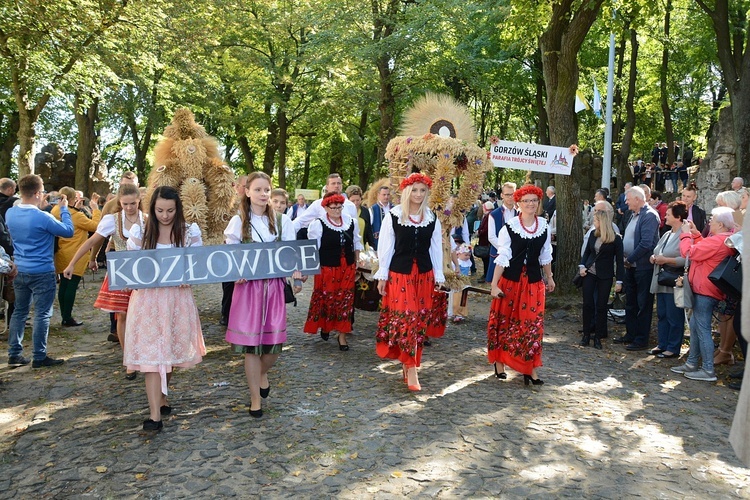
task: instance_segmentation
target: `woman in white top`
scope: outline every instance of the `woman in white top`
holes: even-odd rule
[[[137,186],[130,184],[122,184],[118,190],[117,198],[120,208],[116,213],[104,215],[99,223],[95,233],[85,242],[80,247],[63,272],[64,277],[69,278],[75,271],[75,264],[85,255],[89,254],[88,267],[93,270],[97,269],[96,255],[90,252],[92,248],[99,248],[110,236],[116,252],[126,250],[126,242],[130,235],[130,231],[133,226],[143,227],[143,213],[139,210],[140,194]],[[124,345],[126,325],[126,318],[131,292],[127,290],[109,291],[109,282],[106,275],[94,306],[104,311],[117,314],[117,335],[120,345]],[[131,380],[135,379],[135,371],[126,375],[127,379]]]
[[[326,212],[326,216],[315,220],[308,226],[308,239],[315,239],[319,250],[321,271],[314,279],[314,289],[311,298],[306,322],[303,331],[314,335],[320,330],[321,339],[328,340],[330,331],[335,330],[339,333],[337,339],[340,351],[349,351],[346,335],[352,332],[352,318],[354,302],[354,283],[359,252],[363,249],[357,220],[342,212],[345,199],[343,195],[336,193],[327,193],[320,203]]]
[[[427,206],[432,180],[422,173],[413,173],[401,182],[401,204],[391,209],[383,220],[378,245],[379,268],[374,277],[378,282],[378,289],[383,298],[376,336],[376,353],[382,358],[396,359],[401,361],[404,380],[411,391],[422,390],[416,373],[421,361],[422,348],[428,333],[427,317],[433,306],[433,290],[445,280],[443,269],[442,231],[440,222]]]
[[[244,367],[251,400],[249,414],[256,419],[262,417],[261,400],[269,396],[270,388],[268,373],[278,358],[287,339],[286,307],[284,290],[285,278],[251,280],[241,279],[236,282],[233,292],[225,340],[233,345],[235,352],[244,354]],[[245,196],[241,196],[240,213],[231,219],[224,233],[228,244],[247,244],[277,241],[291,241],[296,239],[294,225],[287,215],[277,214],[270,203],[271,178],[263,172],[253,172],[246,179]],[[294,271],[293,278],[301,278],[299,271]]]
[[[124,348],[124,363],[128,369],[144,373],[150,413],[150,418],[143,422],[143,430],[158,431],[163,427],[162,416],[170,414],[172,409],[167,402],[168,385],[174,367],[189,368],[201,362],[206,351],[198,312],[190,285],[181,285],[174,287],[148,288],[134,290],[130,298]],[[174,188],[163,186],[155,189],[152,193],[148,219],[144,230],[139,226],[132,226],[127,245],[129,250],[145,250],[202,245],[201,230],[196,224],[186,225],[179,193]]]

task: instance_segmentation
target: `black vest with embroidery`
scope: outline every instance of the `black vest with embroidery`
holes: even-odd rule
[[[391,213],[392,221],[395,237],[394,254],[392,258],[389,270],[402,274],[410,274],[415,258],[419,273],[424,273],[432,270],[432,264],[429,252],[431,239],[435,226],[435,218],[428,225],[421,227],[399,224],[397,216]]]
[[[319,252],[320,262],[320,266],[331,267],[339,267],[342,251],[348,265],[354,264],[354,226],[353,221],[345,231],[336,231],[328,227],[321,219],[322,232]]]
[[[522,237],[510,228],[510,224],[506,224],[506,228],[510,236],[511,242],[511,249],[512,255],[509,266],[505,268],[503,276],[512,281],[519,282],[521,275],[523,266],[525,265],[529,283],[535,283],[542,280],[542,274],[539,259],[541,251],[547,239],[548,226],[538,235],[529,239]]]

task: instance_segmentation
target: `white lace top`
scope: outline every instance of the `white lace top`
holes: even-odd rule
[[[341,232],[348,230],[352,223],[354,226],[354,251],[360,251],[364,249],[360,236],[358,220],[352,218],[348,215],[342,213],[342,225],[338,227],[330,223],[325,216],[320,219],[317,219],[311,222],[308,228],[308,239],[315,239],[317,242],[317,247],[320,248],[322,233],[323,229],[322,224],[334,231]]]
[[[442,230],[440,221],[435,219],[435,215],[427,208],[422,219],[417,225],[411,221],[408,216],[403,217],[401,205],[397,205],[388,212],[396,216],[399,224],[414,227],[425,227],[435,220],[435,225],[430,242],[429,252],[436,283],[444,283],[445,279],[443,271]],[[378,280],[386,280],[391,262],[395,249],[395,234],[392,223],[393,217],[385,216],[383,220],[378,241],[378,251],[379,269],[372,278]]]
[[[185,246],[202,246],[202,236],[200,228],[195,222],[187,226],[186,242]],[[127,242],[127,250],[140,250],[142,243],[142,233],[141,226],[134,225],[131,226],[130,235]],[[155,249],[172,248],[175,246],[174,244],[157,244]]]
[[[250,217],[252,240],[255,242],[269,242],[276,241],[278,234],[272,234],[268,227],[268,217],[265,215],[256,215],[251,212]],[[242,242],[242,221],[239,215],[233,216],[224,232],[226,244],[238,244]],[[281,217],[281,241],[292,241],[296,239],[296,234],[292,220],[285,213]],[[276,228],[277,233],[279,229]]]
[[[105,238],[115,233],[116,229],[116,221],[115,216],[118,214],[108,214],[103,216],[96,229],[96,233]],[[126,240],[130,235],[129,231],[125,227],[126,223],[126,219],[124,211],[120,211],[122,222],[122,228],[123,236]],[[143,214],[139,209],[138,214],[139,225],[143,226],[144,223]]]
[[[495,260],[495,264],[502,267],[508,267],[512,258],[511,245],[511,237],[508,228],[523,239],[531,239],[539,236],[547,229],[548,225],[546,218],[537,216],[538,226],[534,232],[530,233],[521,227],[520,216],[516,216],[501,228],[498,238],[498,256]],[[542,248],[539,258],[540,265],[550,264],[552,261],[551,231],[547,231],[546,240]]]

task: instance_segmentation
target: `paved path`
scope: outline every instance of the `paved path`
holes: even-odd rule
[[[524,388],[520,375],[512,373],[507,381],[496,380],[486,362],[484,333],[489,302],[485,297],[471,299],[471,319],[460,326],[450,325],[447,334],[424,351],[421,393],[408,392],[396,364],[378,359],[374,353],[375,313],[358,312],[350,352],[338,352],[334,337],[328,342],[300,333],[310,293],[309,284],[300,298],[300,307],[289,309],[290,339],[270,379],[272,390],[260,421],[247,415],[249,401],[240,357],[231,353],[217,324],[220,286],[195,287],[209,352],[201,366],[174,374],[169,401],[175,410],[160,434],[144,433],[140,427],[148,412],[142,377],[125,382],[120,347],[107,342],[108,317],[91,308],[99,283],[89,280],[77,299],[76,314],[86,326],[63,330],[56,325],[50,336],[50,353],[68,360],[62,367],[37,370],[0,366],[0,498],[84,498],[279,497],[401,498],[405,496],[449,498],[462,497],[708,498],[750,497],[750,471],[735,458],[727,438],[738,394],[721,385],[689,381],[668,371],[678,360],[657,360],[642,353],[629,353],[606,342],[603,352],[577,346],[577,308],[548,312],[542,388]]]

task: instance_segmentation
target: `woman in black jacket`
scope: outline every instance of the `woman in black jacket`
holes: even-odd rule
[[[580,274],[583,278],[583,335],[580,346],[588,346],[593,333],[594,348],[602,349],[601,339],[607,337],[607,310],[613,277],[617,277],[615,292],[621,292],[624,273],[623,258],[623,245],[621,237],[614,232],[612,225],[612,214],[605,210],[595,210],[593,221],[595,230],[590,233],[579,267]],[[591,332],[592,318],[595,309],[595,332]]]

